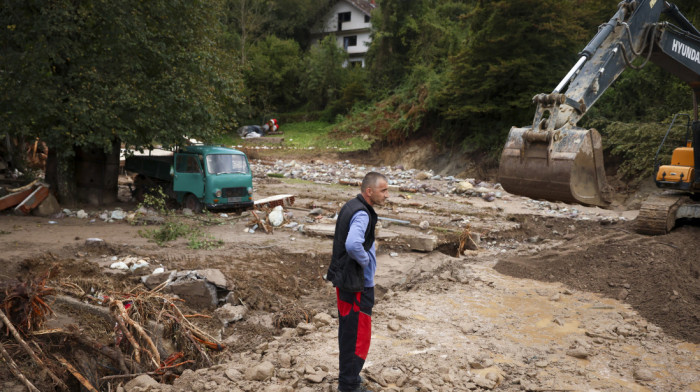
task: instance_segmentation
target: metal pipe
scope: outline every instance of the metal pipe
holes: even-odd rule
[[[577,62],[574,66],[567,74],[557,86],[553,91],[553,93],[560,93],[565,86],[570,80],[573,76],[583,65],[588,58],[584,54]]]
[[[554,90],[553,93],[560,93],[573,76],[583,65],[587,59],[591,58],[600,45],[604,42],[613,31],[618,22],[623,18],[625,10],[624,11],[623,3],[620,3],[620,7],[613,17],[602,27],[580,53],[581,57],[576,64],[567,74],[564,78]]]

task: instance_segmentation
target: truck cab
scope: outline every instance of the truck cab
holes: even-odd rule
[[[205,207],[210,210],[225,209],[245,209],[253,206],[253,196],[252,174],[247,157],[243,152],[230,148],[211,146],[198,145],[184,147],[174,154],[174,163],[172,168],[173,188],[176,200],[185,207],[198,211]]]

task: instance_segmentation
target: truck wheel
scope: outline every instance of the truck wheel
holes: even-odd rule
[[[192,194],[187,194],[189,195],[186,195],[183,201],[183,207],[191,210],[195,213],[201,213],[203,209],[203,205],[202,204],[197,197]]]

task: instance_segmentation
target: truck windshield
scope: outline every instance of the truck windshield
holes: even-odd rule
[[[244,155],[225,154],[216,154],[214,155],[207,155],[206,160],[207,172],[210,174],[235,173],[249,173],[248,165]]]

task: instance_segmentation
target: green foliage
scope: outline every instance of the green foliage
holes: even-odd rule
[[[155,229],[138,230],[139,235],[144,238],[148,238],[160,246],[162,246],[166,243],[176,240],[181,237],[186,236],[192,232],[191,226],[186,223],[178,221],[169,221]]]
[[[3,71],[0,78],[0,118],[12,134],[38,136],[63,157],[72,156],[75,146],[102,147],[107,152],[116,138],[137,147],[150,145],[154,139],[167,146],[181,144],[183,134],[203,140],[213,137],[225,124],[233,124],[239,101],[240,77],[229,53],[220,49],[221,28],[218,17],[224,1],[195,1],[185,2],[147,1],[110,2],[105,0],[67,1],[40,3],[13,0],[5,2],[0,11],[0,24],[5,32],[0,35],[0,44],[3,48]]]
[[[337,98],[345,82],[346,69],[342,67],[347,58],[347,53],[336,44],[335,36],[329,35],[310,49],[304,64],[305,73],[302,75],[300,91],[302,97],[306,99],[310,109],[320,109],[325,108],[328,103]]]
[[[601,120],[628,122],[653,122],[665,120],[670,114],[689,109],[692,102],[692,91],[689,86],[656,65],[650,63],[641,70],[627,70],[605,93],[589,111],[580,124],[585,127],[595,121],[600,128]],[[651,90],[655,94],[648,94]],[[604,126],[598,130],[605,130]]]
[[[411,73],[414,66],[430,66],[438,68],[443,66],[449,56],[452,55],[466,37],[466,31],[462,25],[462,16],[470,11],[476,1],[398,0],[380,0],[376,11],[372,13],[373,35],[373,42],[369,49],[367,61],[372,77],[372,84],[380,88],[394,88],[401,85],[407,75]]]
[[[199,225],[192,225],[186,222],[176,220],[172,220],[165,223],[158,228],[152,229],[139,230],[139,235],[144,238],[148,238],[160,246],[164,246],[166,243],[174,241],[182,237],[187,238],[187,244],[190,249],[214,249],[223,246],[223,241],[215,238],[208,234],[204,233]]]
[[[168,215],[170,211],[167,206],[168,197],[163,190],[161,186],[159,186],[144,194],[144,200],[138,204],[138,208],[150,208],[156,211],[162,215]]]
[[[302,63],[299,46],[294,40],[283,40],[271,35],[250,48],[248,60],[244,71],[247,99],[251,108],[250,112],[252,118],[258,118],[268,113],[274,112],[281,108],[293,107],[297,102],[296,90],[299,83]]]
[[[392,143],[399,143],[430,126],[426,122],[431,112],[435,110],[433,97],[441,85],[440,75],[429,67],[416,67],[408,80],[390,96],[369,107],[359,107],[337,125],[338,131],[347,134],[364,134],[375,140],[382,140]]]
[[[604,147],[608,148],[611,154],[620,158],[621,162],[617,175],[626,180],[639,181],[654,174],[654,158],[669,127],[670,120],[667,124],[653,123],[634,123],[612,122],[606,128],[606,134],[604,138]],[[660,164],[666,164],[670,162],[672,152],[674,148],[686,145],[686,133],[687,129],[685,121],[676,121],[659,155],[658,159]]]
[[[471,33],[468,42],[452,59],[445,88],[439,95],[441,114],[449,121],[458,122],[460,126],[445,130],[445,136],[448,140],[461,141],[464,147],[488,148],[504,140],[511,126],[529,124],[534,111],[530,100],[537,93],[551,90],[575,59],[576,50],[580,49],[583,32],[583,23],[577,16],[569,1],[549,0],[525,0],[517,2],[497,1],[475,7],[469,15]]]
[[[371,140],[363,138],[361,134],[347,134],[340,132],[333,132],[333,125],[329,123],[320,121],[288,124],[284,125],[285,139],[285,146],[300,149],[337,149],[346,151],[367,150],[371,145]]]
[[[195,250],[200,249],[212,250],[213,249],[220,248],[224,244],[222,240],[215,238],[208,234],[204,234],[201,230],[197,229],[191,232],[188,239],[188,248]]]

